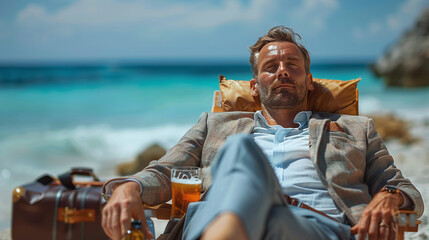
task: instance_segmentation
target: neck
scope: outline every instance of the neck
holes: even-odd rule
[[[262,113],[266,120],[269,125],[279,125],[285,128],[295,128],[299,126],[299,124],[295,123],[294,122],[295,117],[299,112],[308,110],[307,108],[285,109],[274,109],[263,106],[262,107]]]

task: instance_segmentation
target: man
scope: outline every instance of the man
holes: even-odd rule
[[[424,209],[421,195],[393,164],[393,160],[376,131],[372,120],[364,117],[310,112],[308,106],[308,92],[313,90],[313,85],[308,51],[294,39],[300,36],[282,25],[272,29],[252,46],[250,61],[254,78],[251,82],[252,95],[260,98],[262,111],[254,113],[233,112],[229,113],[203,113],[198,122],[165,156],[134,176],[123,179],[114,179],[105,184],[104,192],[111,197],[103,211],[103,228],[112,239],[119,239],[130,224],[130,218],[144,219],[143,203],[156,204],[171,200],[170,169],[174,166],[202,166],[203,190],[210,188],[205,201],[190,205],[184,229],[184,239],[280,239],[351,239],[351,234],[358,233],[358,239],[364,239],[368,233],[369,239],[394,239],[394,223],[392,215],[398,208],[414,209],[420,217]],[[286,200],[292,196],[322,213],[288,205]],[[146,234],[150,234],[145,227]]]

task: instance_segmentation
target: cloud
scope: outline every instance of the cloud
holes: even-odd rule
[[[385,21],[386,25],[392,30],[401,30],[406,27],[414,20],[413,17],[420,13],[422,9],[423,9],[429,5],[427,1],[425,0],[409,0],[404,2],[403,2],[395,13],[387,17]]]
[[[409,0],[405,2],[400,6],[400,10],[399,11],[404,14],[413,14],[422,10],[422,6],[426,5],[428,4],[426,0]]]
[[[172,2],[168,4],[160,5],[154,2],[146,1],[93,0],[79,0],[62,9],[52,12],[48,12],[42,5],[30,4],[18,14],[17,23],[24,25],[50,24],[61,25],[93,27],[107,26],[123,24],[149,24],[181,26],[191,28],[199,28],[214,27],[232,22],[236,22],[251,21],[260,19],[261,15],[258,10],[264,2],[263,0],[252,0],[248,6],[244,5],[238,0],[226,0],[217,6],[212,6],[209,2],[187,3],[176,3]]]
[[[378,33],[382,28],[382,25],[378,22],[371,22],[369,25],[369,32],[374,35]]]
[[[45,21],[47,16],[46,14],[46,10],[42,7],[38,5],[32,4],[30,4],[23,10],[19,13],[17,17],[17,21],[18,23],[22,23],[24,24],[32,22],[34,20],[41,21]]]
[[[193,5],[189,6],[188,11],[181,16],[178,16],[177,22],[171,24],[179,26],[197,28],[216,27],[220,25],[225,25],[229,23],[239,22],[246,23],[250,23],[261,20],[263,16],[263,8],[264,0],[252,0],[248,6],[243,5],[239,0],[228,0],[218,7],[214,7],[208,4]]]
[[[27,5],[19,11],[13,21],[0,36],[7,34],[9,47],[5,45],[2,49],[15,49],[9,54],[14,57],[18,51],[24,56],[35,57],[39,55],[59,56],[63,58],[85,56],[91,57],[96,56],[132,56],[157,56],[161,54],[179,56],[187,54],[196,45],[210,44],[209,50],[205,49],[194,54],[205,56],[228,54],[232,56],[242,53],[234,47],[236,43],[243,45],[250,44],[248,39],[253,39],[267,31],[269,27],[282,24],[292,27],[303,36],[307,34],[316,35],[327,26],[327,21],[339,7],[338,0],[305,0],[301,1],[287,0],[255,0],[185,1],[163,0],[154,1],[146,0],[74,0],[63,6],[54,8],[43,2],[35,2]],[[220,50],[216,50],[219,44],[227,46]],[[162,53],[153,49],[163,48]]]
[[[30,4],[17,15],[17,23],[23,26],[46,24],[53,26],[68,26],[91,27],[116,26],[123,24],[138,25],[176,26],[181,28],[200,29],[222,26],[232,23],[241,23],[250,24],[283,18],[290,22],[303,22],[311,28],[318,29],[325,27],[325,22],[338,7],[338,0],[307,0],[301,1],[299,6],[295,1],[288,0],[284,1],[278,0],[251,0],[246,4],[239,0],[224,0],[215,5],[211,1],[186,2],[176,3],[172,1],[167,4],[165,2],[132,0],[128,1],[112,0],[78,0],[63,8],[53,11],[48,11],[42,5]]]
[[[353,31],[353,36],[358,39],[364,39],[366,35],[366,37],[370,36],[374,37],[379,36],[382,34],[387,34],[398,33],[402,31],[411,25],[415,18],[425,7],[429,6],[428,2],[425,0],[408,0],[403,2],[398,7],[395,12],[389,14],[382,19],[372,21],[363,28],[361,27],[355,27]]]
[[[305,0],[300,2],[303,3],[296,10],[292,12],[293,17],[297,19],[298,21],[302,21],[306,23],[311,29],[320,31],[326,28],[326,20],[339,8],[339,4],[337,0]]]

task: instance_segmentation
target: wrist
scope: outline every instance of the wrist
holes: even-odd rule
[[[392,197],[396,200],[398,208],[404,204],[404,197],[400,190],[399,191],[398,187],[391,185],[387,185],[379,192],[386,193],[387,196],[391,196]]]
[[[127,189],[127,190],[140,193],[141,192],[141,188],[140,184],[136,183],[138,182],[132,181],[129,181],[125,182],[117,186],[113,189],[114,191],[118,188],[120,188]]]
[[[128,192],[133,191],[131,192],[136,192],[133,190],[137,190],[137,193],[141,196],[143,190],[143,186],[141,182],[136,179],[132,178],[123,178],[121,179],[113,179],[105,183],[103,187],[102,192],[101,194],[106,201],[108,201],[112,196],[115,191],[116,193],[118,189],[121,190],[128,190]],[[127,184],[129,183],[134,183],[132,184]]]

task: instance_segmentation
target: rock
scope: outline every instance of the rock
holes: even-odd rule
[[[398,118],[393,115],[390,114],[386,115],[380,115],[372,116],[377,131],[385,142],[392,139],[398,139],[402,143],[407,144],[411,144],[417,141],[418,139],[412,136],[409,132],[410,127],[408,122]]]
[[[373,72],[378,76],[384,78],[387,86],[414,87],[418,87],[429,86],[429,9],[426,9],[422,14],[413,27],[403,35],[401,39],[388,50],[386,54],[379,59],[372,67]]]
[[[157,144],[153,144],[137,155],[135,159],[131,162],[119,164],[116,168],[116,173],[121,176],[126,176],[134,174],[141,170],[147,166],[148,166],[151,161],[160,159],[166,153],[166,149],[161,146]]]

